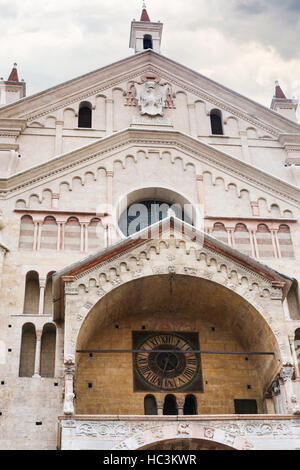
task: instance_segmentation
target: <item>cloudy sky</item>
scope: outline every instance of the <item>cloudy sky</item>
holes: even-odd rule
[[[269,107],[274,89],[274,82],[277,78],[289,97],[295,96],[300,98],[300,0],[146,0],[149,17],[154,21],[161,20],[164,24],[162,50],[163,54]],[[7,79],[13,63],[17,61],[20,75],[27,83],[27,95],[32,94],[133,54],[128,46],[131,19],[140,19],[142,0],[0,0],[0,25],[1,35],[0,58],[0,75]]]

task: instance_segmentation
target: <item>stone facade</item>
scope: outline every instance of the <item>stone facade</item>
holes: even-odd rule
[[[132,23],[131,45],[138,54],[33,96],[10,102],[1,87],[0,130],[0,401],[1,448],[24,449],[89,449],[184,448],[300,448],[299,428],[300,398],[299,350],[300,340],[300,314],[299,310],[300,252],[300,126],[291,119],[297,104],[282,97],[277,88],[271,111],[160,55],[162,24],[152,23],[143,12],[142,21]],[[173,391],[178,407],[179,417],[162,416],[166,392],[153,391],[160,417],[144,417],[145,392],[133,390],[132,331],[199,333],[204,391],[194,391],[199,416],[183,416],[186,392]],[[171,211],[167,219],[139,232],[138,236],[126,237],[118,223],[129,204],[147,200],[157,200],[184,205],[190,221],[197,214],[195,226],[180,222]],[[235,400],[256,400],[257,416],[235,415]],[[91,127],[80,126],[82,108],[91,114]],[[222,133],[213,133],[212,116],[219,116]],[[152,33],[153,49],[143,50],[143,40]],[[127,350],[122,353],[79,353],[98,350]],[[12,81],[9,88],[26,89],[20,81]],[[211,354],[206,352],[243,352],[238,355]],[[289,105],[289,118],[284,114]]]

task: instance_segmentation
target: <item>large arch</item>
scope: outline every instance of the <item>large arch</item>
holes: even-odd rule
[[[226,362],[226,372],[235,375],[235,367],[244,368],[242,381],[245,390],[235,391],[237,398],[257,397],[260,401],[259,412],[263,414],[263,391],[277,372],[280,365],[280,353],[276,338],[269,325],[258,310],[239,294],[211,280],[183,275],[153,275],[129,281],[113,289],[93,306],[83,322],[77,338],[76,350],[97,349],[131,349],[131,330],[142,329],[150,331],[199,331],[201,349],[261,352],[274,352],[274,356],[222,356],[215,369],[222,367],[222,361]],[[93,408],[90,400],[87,408],[81,398],[85,396],[85,387],[94,370],[105,363],[113,368],[113,361],[116,361],[130,372],[131,368],[131,356],[115,355],[111,357],[100,354],[91,359],[86,355],[77,352],[76,361],[76,379],[77,413],[82,414],[143,414],[144,394],[136,394],[135,399],[141,410],[128,408],[110,408],[109,400],[105,400],[105,385],[102,394],[103,408]],[[208,370],[215,359],[209,355],[202,358],[204,368]],[[214,414],[231,414],[227,405],[226,412],[222,413],[222,408],[218,408]],[[120,369],[116,369],[115,374],[120,384]],[[211,373],[208,386],[216,380]],[[254,390],[247,395],[246,390],[249,386]],[[248,377],[244,365],[247,358]],[[98,399],[96,390],[93,390],[94,396]],[[226,374],[218,376],[224,380]],[[126,331],[126,337],[121,335]]]

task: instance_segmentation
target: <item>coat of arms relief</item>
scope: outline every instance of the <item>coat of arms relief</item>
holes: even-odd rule
[[[141,83],[135,82],[129,84],[128,91],[126,95],[126,101],[125,105],[130,106],[138,106],[140,110],[140,114],[143,116],[164,116],[164,108],[175,108],[171,86],[168,83],[160,84],[160,77],[153,75],[148,75],[141,77]]]

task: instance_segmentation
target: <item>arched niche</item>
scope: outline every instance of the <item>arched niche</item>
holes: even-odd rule
[[[150,394],[148,395],[146,395],[144,399],[144,411],[145,415],[156,415],[158,414],[157,405],[156,399],[154,395]]]
[[[80,103],[79,107],[78,120],[78,127],[81,128],[92,128],[92,106],[90,102],[85,101]]]
[[[19,373],[19,377],[32,377],[34,374],[35,359],[36,343],[36,333],[35,326],[31,323],[27,323],[23,325],[22,330],[21,345],[20,356]]]
[[[176,398],[173,394],[169,394],[167,395],[166,395],[164,400],[163,415],[171,416],[172,415],[178,415],[178,409],[177,405]]]
[[[92,307],[82,324],[77,339],[76,350],[105,349],[132,349],[132,331],[143,329],[150,331],[199,332],[200,349],[211,349],[213,344],[216,349],[245,352],[245,356],[232,357],[220,355],[216,357],[202,355],[202,370],[217,367],[215,372],[225,391],[232,369],[243,370],[243,381],[250,381],[258,402],[260,411],[263,412],[263,391],[277,371],[281,356],[276,338],[270,327],[260,313],[243,297],[223,286],[209,280],[192,276],[176,275],[170,289],[170,275],[153,275],[130,281],[114,289],[107,294]],[[119,353],[108,356],[103,353],[93,355],[92,359],[85,354],[76,353],[76,387],[77,393],[76,412],[80,414],[144,414],[143,396],[139,400],[133,399],[133,388],[130,379],[132,372],[132,356]],[[232,395],[226,397],[226,406],[215,407],[219,399],[210,394],[211,407],[206,403],[201,409],[201,413],[226,414],[234,414],[235,391]],[[98,390],[94,389],[95,401],[85,402],[85,378],[93,371],[99,372]],[[115,409],[111,404],[120,403],[118,393],[120,386],[128,398],[125,409]],[[107,379],[107,383],[100,378],[108,375],[118,378],[118,388]],[[252,356],[246,357],[246,352],[271,352],[276,355]],[[207,399],[206,390],[204,385],[204,394],[196,392],[197,399]],[[210,381],[210,377],[204,375],[204,380]],[[245,382],[245,391],[249,384]],[[235,367],[231,368],[234,361]]]
[[[39,285],[39,274],[35,271],[31,271],[27,273],[25,283],[25,293],[24,302],[23,313],[29,315],[34,315],[39,313],[40,286]]]
[[[190,394],[185,397],[185,399],[183,413],[185,415],[197,415],[198,413],[197,399],[194,394]]]
[[[41,343],[41,360],[40,373],[41,377],[54,377],[55,373],[55,361],[56,339],[56,327],[53,323],[49,323],[44,325],[42,334]]]

